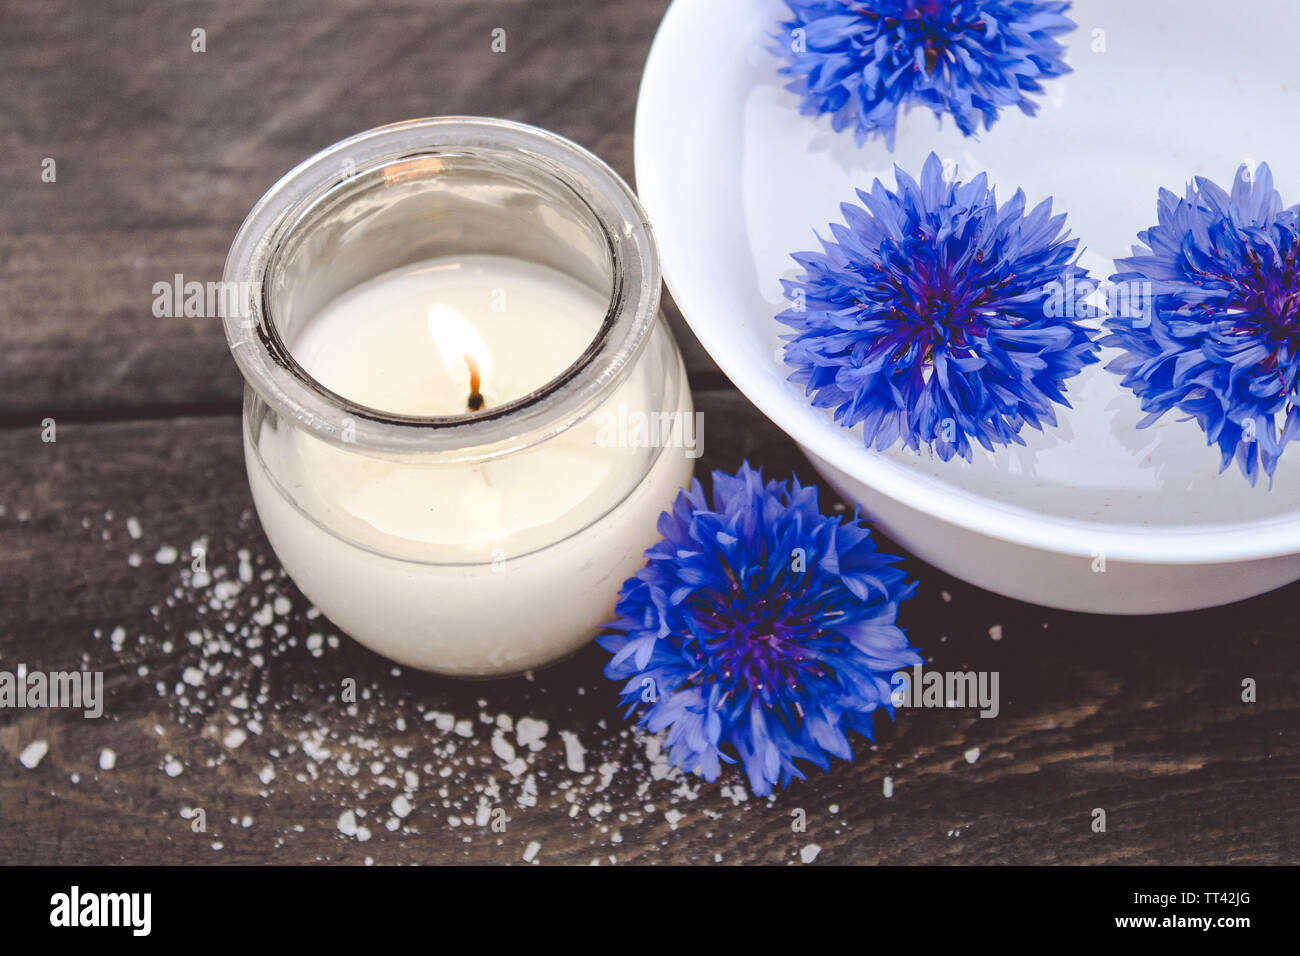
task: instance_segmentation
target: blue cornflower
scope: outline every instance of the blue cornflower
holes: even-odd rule
[[[827,769],[830,756],[852,759],[846,730],[872,737],[872,714],[878,706],[893,714],[890,675],[923,660],[895,623],[900,603],[916,589],[895,565],[901,558],[879,552],[859,519],[830,518],[819,513],[816,488],[774,480],[767,482],[745,462],[734,477],[715,470],[711,505],[697,479],[659,519],[662,540],[647,552],[648,564],[623,586],[611,630],[598,643],[613,655],[604,674],[623,683],[621,694],[629,714],[641,708],[640,725],[652,732],[665,731],[669,761],[712,782],[718,778],[722,763],[741,762],[757,796],[804,776],[797,759]]]
[[[809,116],[830,113],[836,132],[853,125],[859,147],[873,134],[882,136],[892,151],[900,107],[924,106],[939,116],[948,112],[966,136],[993,125],[1003,107],[1015,106],[1032,116],[1038,107],[1028,95],[1042,92],[1042,81],[1070,72],[1063,59],[1066,48],[1056,39],[1076,27],[1064,14],[1071,4],[1041,0],[786,0],[794,19],[782,23],[773,50],[789,62],[779,72],[794,79],[786,87],[802,97],[801,112]]]
[[[1020,191],[1000,208],[983,172],[967,184],[945,181],[939,157],[930,154],[918,183],[896,166],[897,191],[890,191],[877,179],[870,192],[856,191],[863,205],[841,205],[846,225],[830,224],[834,241],[820,240],[824,251],[793,254],[805,273],[796,281],[782,280],[791,307],[776,318],[796,331],[786,337],[784,358],[817,407],[834,407],[836,420],[848,428],[862,423],[866,446],[884,450],[900,440],[912,451],[927,443],[946,461],[956,453],[970,460],[972,438],[991,451],[995,444],[1023,443],[1021,428],[1057,424],[1053,402],[1067,407],[1064,382],[1097,358],[1091,336],[1074,318],[1093,314],[1084,298],[1093,290],[1085,271],[1075,263],[1077,241],[1063,235],[1064,214],[1053,217],[1049,198],[1025,214],[1025,195]]]
[[[1158,225],[1140,233],[1134,256],[1116,261],[1115,284],[1150,283],[1151,308],[1133,317],[1115,316],[1106,323],[1111,332],[1100,343],[1125,350],[1106,367],[1123,376],[1123,384],[1134,391],[1147,414],[1137,427],[1145,427],[1175,407],[1197,421],[1221,454],[1221,473],[1235,460],[1253,486],[1261,465],[1271,479],[1283,449],[1300,431],[1297,389],[1297,357],[1300,353],[1300,206],[1284,208],[1267,165],[1262,163],[1252,178],[1244,164],[1238,171],[1230,193],[1198,176],[1181,199],[1165,188],[1158,193]]]

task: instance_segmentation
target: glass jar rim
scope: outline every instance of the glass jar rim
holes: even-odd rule
[[[247,383],[277,413],[324,440],[363,452],[454,461],[482,461],[519,451],[555,436],[585,418],[624,378],[648,340],[658,316],[661,280],[659,262],[650,226],[636,196],[618,174],[590,151],[556,134],[521,123],[487,117],[451,116],[413,119],[364,131],[325,148],[286,173],[254,205],[235,236],[224,267],[224,288],[238,290],[239,308],[222,311],[229,348]],[[466,153],[512,159],[568,188],[589,209],[604,236],[612,269],[612,288],[607,313],[593,340],[565,371],[532,392],[494,408],[459,416],[425,417],[396,414],[358,404],[326,388],[297,363],[281,339],[268,302],[269,274],[277,255],[300,222],[337,190],[391,163]]]

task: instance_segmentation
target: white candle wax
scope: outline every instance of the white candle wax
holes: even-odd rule
[[[657,517],[691,476],[691,462],[679,448],[612,448],[598,442],[603,417],[599,411],[553,438],[517,454],[481,463],[399,463],[330,444],[299,428],[262,428],[256,449],[245,435],[253,496],[270,543],[297,584],[338,626],[371,648],[404,664],[456,675],[514,673],[556,659],[584,644],[610,618],[619,585],[643,563],[642,551],[655,541]],[[381,276],[334,300],[291,346],[298,362],[323,385],[354,402],[391,413],[425,416],[465,414],[472,389],[471,369],[478,370],[481,396],[488,407],[521,397],[546,384],[576,361],[599,327],[608,302],[557,272],[517,260],[479,256],[435,261]],[[607,414],[655,412],[651,363],[638,363],[603,406]],[[679,393],[667,402],[667,410],[690,413],[690,396],[681,373]]]

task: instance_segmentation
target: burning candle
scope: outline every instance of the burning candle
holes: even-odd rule
[[[690,476],[691,403],[678,351],[658,317],[659,276],[653,246],[633,196],[611,170],[574,145],[532,128],[492,120],[438,119],[384,127],[334,146],[287,175],[252,212],[231,249],[226,281],[253,281],[248,316],[225,319],[234,354],[246,377],[245,451],[254,502],[271,545],[298,586],[341,629],[378,652],[410,666],[464,676],[505,675],[542,665],[581,647],[609,618],[621,583],[643,563],[642,552],[657,538],[656,520]],[[643,441],[611,441],[611,421],[642,417],[671,423]]]

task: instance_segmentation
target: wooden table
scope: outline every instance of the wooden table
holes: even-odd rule
[[[769,801],[748,797],[735,772],[712,786],[668,775],[652,744],[627,731],[595,647],[531,679],[468,684],[400,670],[335,633],[282,575],[252,511],[239,440],[241,384],[216,320],[154,317],[154,282],[218,279],[229,242],[246,211],[275,177],[312,152],[355,131],[418,115],[492,114],[542,125],[590,147],[630,180],[637,81],[665,0],[613,3],[548,0],[206,0],[188,3],[9,0],[0,19],[0,290],[0,669],[104,671],[107,709],[97,721],[63,710],[0,710],[0,860],[12,863],[232,863],[657,862],[794,863],[820,850],[817,863],[1295,862],[1299,854],[1300,586],[1227,608],[1175,616],[1125,619],[1055,612],[999,598],[908,559],[922,587],[902,618],[933,668],[1000,672],[1002,708],[995,720],[964,710],[912,710],[878,723],[877,744]],[[795,447],[730,386],[667,303],[708,428],[699,475],[749,459],[772,475],[815,477]],[[192,578],[191,542],[205,545],[209,582]],[[49,750],[32,769],[18,759],[37,740]],[[1241,701],[1243,678],[1257,681],[1258,702]],[[355,705],[339,699],[347,678],[359,688]],[[494,29],[505,29],[506,52],[491,51]],[[56,182],[41,181],[45,158],[55,159]],[[1106,810],[1106,832],[1093,832],[1094,808]],[[42,441],[44,420],[56,422],[56,442]]]

